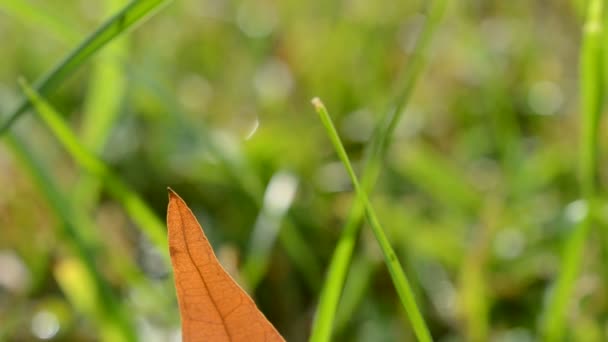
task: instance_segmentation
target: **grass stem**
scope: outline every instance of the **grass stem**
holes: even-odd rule
[[[347,154],[329,115],[325,107],[319,98],[314,98],[312,102],[316,110],[339,157],[344,165],[351,180],[356,190],[358,201],[362,203],[368,220],[381,249],[388,269],[401,302],[409,317],[415,334],[420,342],[432,341],[432,338],[421,313],[416,303],[414,295],[408,280],[402,267],[383,229],[369,200],[365,191],[360,184],[350,162]]]
[[[603,64],[603,0],[591,0],[588,4],[587,20],[584,26],[580,60],[580,90],[582,117],[582,125],[579,166],[581,194],[587,204],[587,213],[585,217],[575,228],[567,240],[559,275],[544,315],[543,332],[546,341],[558,341],[563,335],[565,316],[574,288],[576,280],[579,274],[585,249],[584,247],[593,222],[595,207],[595,198],[597,190],[598,144],[598,125],[604,99],[603,90],[604,75]]]

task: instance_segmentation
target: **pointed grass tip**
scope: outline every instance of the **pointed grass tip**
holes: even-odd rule
[[[323,103],[319,97],[314,97],[311,101],[312,105],[314,106],[317,111],[325,108],[324,104]]]

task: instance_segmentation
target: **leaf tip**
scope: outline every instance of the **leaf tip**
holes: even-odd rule
[[[174,204],[180,202],[184,202],[183,200],[172,188],[168,187],[167,186],[168,196],[168,210],[167,215],[171,214],[170,213],[169,207],[170,208],[172,203]]]
[[[169,199],[174,198],[179,198],[179,196],[171,187],[167,186],[167,188]]]

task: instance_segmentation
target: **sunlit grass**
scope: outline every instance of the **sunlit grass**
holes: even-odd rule
[[[388,105],[388,109],[377,126],[372,140],[367,147],[366,154],[366,161],[361,182],[364,191],[368,193],[372,191],[381,170],[383,160],[395,129],[403,114],[427,59],[428,47],[445,9],[447,2],[442,0],[433,1],[424,26],[413,52],[413,58],[408,64],[406,71],[398,81],[395,102]],[[331,337],[334,319],[352,256],[360,225],[364,215],[364,205],[357,199],[350,209],[348,217],[341,231],[341,235],[331,259],[319,301],[317,312],[313,325],[310,341],[314,342],[329,341]]]
[[[0,198],[0,269],[0,306],[0,340],[41,338],[31,331],[32,319],[39,311],[56,313],[60,327],[55,339],[147,340],[175,338],[179,323],[168,272],[146,241],[162,254],[166,252],[164,218],[167,185],[188,197],[218,256],[288,340],[409,340],[414,332],[420,339],[485,341],[513,339],[571,340],[603,340],[607,308],[602,296],[608,283],[606,226],[601,124],[606,77],[603,21],[608,17],[603,0],[547,4],[539,18],[536,6],[522,2],[472,4],[446,1],[386,3],[378,2],[234,2],[227,6],[192,0],[175,2],[137,30],[132,29],[169,1],[121,1],[46,3],[10,0],[0,3],[0,33],[8,37],[0,55],[0,183],[5,190]],[[310,110],[308,98],[318,94],[332,110],[337,130],[330,134],[350,173],[335,161],[324,130]],[[13,271],[7,257],[23,261],[23,290],[10,287]],[[21,92],[15,83],[19,76],[35,79],[65,53],[64,60]],[[571,70],[580,44],[580,70]],[[363,221],[372,209],[372,231]],[[30,109],[39,114],[21,117]]]
[[[317,112],[338,155],[345,167],[357,193],[357,198],[363,205],[368,221],[384,255],[385,263],[391,275],[395,288],[410,319],[414,331],[419,341],[427,342],[432,340],[430,333],[416,302],[411,286],[395,253],[383,229],[369,200],[365,191],[361,186],[359,182],[342,143],[327,111],[320,99],[316,98],[311,100]]]

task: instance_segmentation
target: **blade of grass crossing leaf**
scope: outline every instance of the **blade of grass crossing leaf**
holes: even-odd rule
[[[567,240],[559,275],[544,314],[543,331],[546,341],[558,341],[563,335],[564,324],[567,308],[573,295],[574,285],[580,270],[587,238],[593,222],[595,207],[595,199],[597,186],[598,150],[598,123],[602,108],[603,100],[603,78],[604,74],[603,65],[603,0],[591,0],[588,4],[587,20],[584,27],[581,51],[580,79],[582,120],[581,150],[579,163],[580,167],[581,193],[587,204],[588,208],[587,215],[575,228]]]
[[[87,38],[76,48],[70,53],[49,72],[34,84],[35,90],[39,93],[46,94],[55,88],[70,75],[81,65],[90,59],[92,55],[116,37],[142,21],[155,10],[159,9],[161,5],[168,3],[171,0],[136,0],[127,5],[123,10],[111,18]],[[25,96],[16,109],[8,115],[0,126],[0,134],[3,134],[18,118],[23,113],[29,108],[31,104]]]
[[[383,229],[380,224],[365,192],[361,186],[351,165],[348,156],[326,109],[319,99],[315,98],[312,102],[316,110],[339,157],[344,165],[355,188],[358,199],[364,205],[367,218],[381,249],[388,269],[401,302],[409,317],[415,334],[420,342],[432,341],[432,338],[421,313],[416,303],[411,287],[407,278]]]
[[[34,28],[42,28],[47,32],[51,33],[55,38],[66,44],[73,44],[77,42],[79,37],[75,32],[72,26],[66,23],[65,18],[59,18],[52,13],[49,13],[48,9],[43,9],[26,1],[20,0],[4,0],[0,2],[0,8],[9,14],[19,19],[23,22],[31,24]]]
[[[100,160],[87,150],[65,122],[62,116],[56,112],[53,108],[30,87],[23,80],[21,83],[23,90],[33,104],[40,117],[50,129],[63,146],[83,169],[94,175],[104,183],[110,193],[124,208],[129,215],[138,225],[143,232],[157,248],[168,261],[168,255],[166,251],[166,232],[162,222],[138,195],[133,191]]]
[[[411,59],[398,85],[399,89],[396,93],[396,102],[380,121],[371,142],[366,148],[366,160],[361,181],[364,191],[369,192],[373,189],[381,169],[381,162],[394,131],[402,116],[427,59],[428,49],[431,39],[445,11],[447,0],[435,0],[432,4],[420,36],[413,50]],[[352,205],[338,242],[331,259],[327,274],[320,297],[316,316],[313,325],[310,342],[325,342],[330,340],[335,315],[348,268],[351,260],[360,224],[364,214],[364,206],[357,199]]]
[[[60,220],[60,233],[67,239],[78,258],[76,261],[81,265],[81,275],[87,279],[86,284],[81,284],[80,289],[88,293],[92,301],[86,313],[98,324],[101,331],[111,331],[115,341],[136,341],[136,336],[132,323],[120,308],[118,302],[112,295],[107,283],[96,270],[93,253],[96,246],[91,243],[91,238],[85,235],[96,230],[92,229],[92,223],[78,211],[72,210],[70,202],[60,191],[49,175],[50,174],[23,141],[16,135],[11,132],[7,132],[5,140],[23,166],[31,176],[33,181],[37,185]],[[72,299],[76,299],[71,292],[67,295]],[[73,303],[76,307],[80,307],[80,303]],[[65,291],[72,291],[68,287]]]

